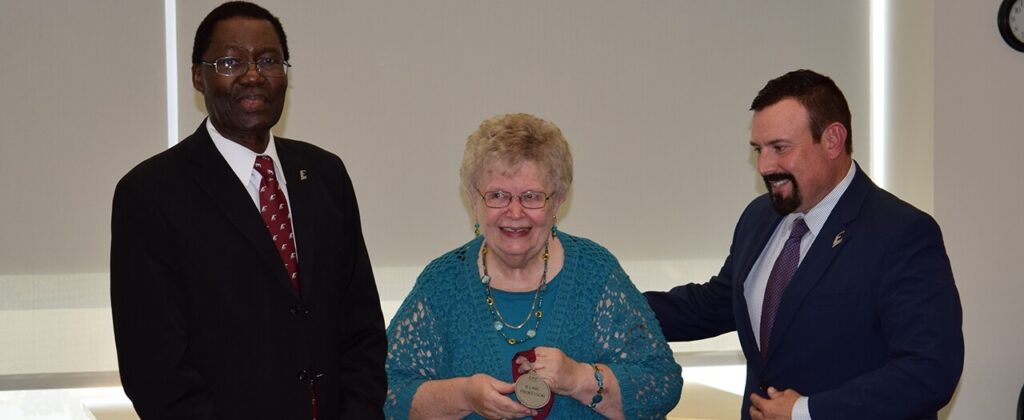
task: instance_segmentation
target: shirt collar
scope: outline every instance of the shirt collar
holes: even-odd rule
[[[856,170],[856,165],[852,163],[851,164],[847,174],[837,186],[816,205],[805,213],[794,213],[788,216],[785,222],[790,223],[798,217],[803,217],[811,233],[816,237],[824,225],[832,211],[853,180]]]
[[[251,177],[256,157],[262,155],[270,156],[274,161],[275,166],[280,173],[280,161],[277,154],[275,140],[273,134],[269,132],[269,141],[267,147],[263,154],[258,154],[240,144],[228,139],[219,133],[208,118],[206,124],[207,130],[217,149],[224,158],[243,185],[247,185]]]

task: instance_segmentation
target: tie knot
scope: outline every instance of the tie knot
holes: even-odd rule
[[[798,239],[803,237],[809,230],[809,228],[805,222],[804,218],[801,217],[796,219],[793,224],[790,236],[788,237],[791,239]]]
[[[253,167],[263,175],[274,175],[274,168],[273,159],[269,156],[261,155],[257,156]]]

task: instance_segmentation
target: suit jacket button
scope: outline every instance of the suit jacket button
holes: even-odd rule
[[[297,373],[297,378],[299,382],[305,382],[309,379],[308,377],[308,373],[306,370],[302,370]]]
[[[300,308],[297,306],[293,306],[289,308],[289,312],[293,315],[296,315],[300,313]]]

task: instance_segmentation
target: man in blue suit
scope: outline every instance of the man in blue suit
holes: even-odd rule
[[[669,341],[699,340],[736,330],[747,362],[746,393],[741,413],[743,418],[885,419],[932,418],[950,400],[962,372],[964,352],[961,305],[939,228],[933,218],[876,186],[852,159],[851,113],[843,94],[830,78],[808,70],[795,70],[769,82],[752,102],[751,143],[768,192],[750,202],[738,221],[729,254],[719,274],[706,283],[681,285],[668,292],[645,293]]]

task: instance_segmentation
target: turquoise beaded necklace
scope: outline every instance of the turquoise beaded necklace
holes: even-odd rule
[[[548,241],[545,241],[543,260],[543,270],[539,286],[535,292],[531,307],[525,319],[518,324],[512,324],[507,322],[496,306],[492,293],[491,278],[488,273],[487,260],[488,247],[485,240],[481,247],[481,258],[484,273],[480,280],[486,287],[486,303],[494,321],[493,327],[506,341],[510,345],[527,342],[536,336],[543,313],[542,308],[544,293],[547,287],[546,280],[549,256]],[[505,333],[505,329],[518,330],[522,328],[529,322],[532,317],[534,321],[532,327],[527,329],[525,338],[519,339],[511,337]]]

